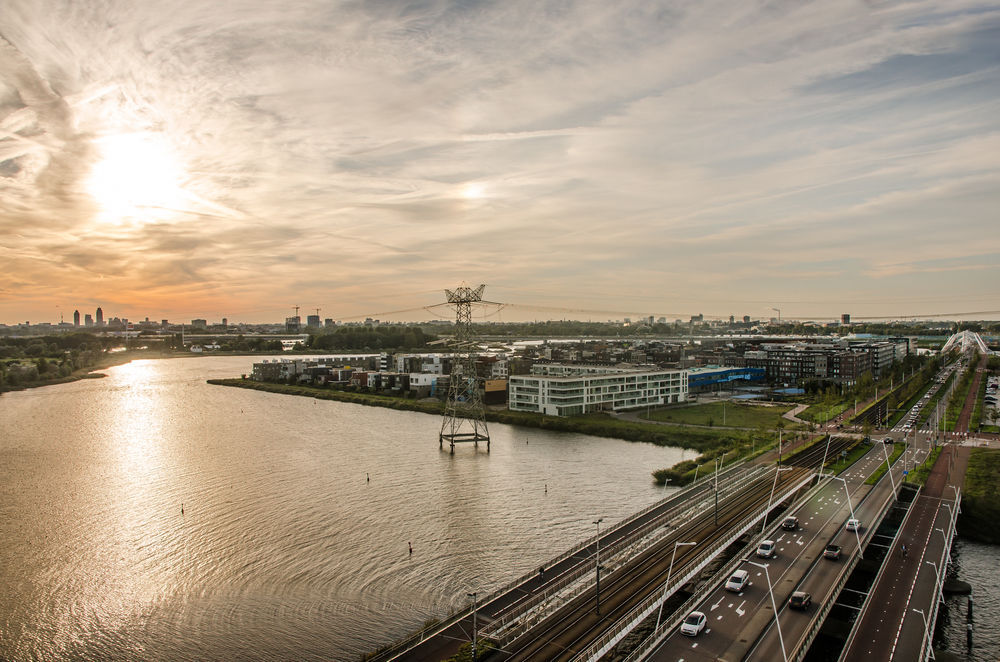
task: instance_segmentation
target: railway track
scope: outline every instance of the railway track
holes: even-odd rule
[[[673,563],[674,572],[681,573],[688,564],[697,562],[700,551],[725,538],[732,526],[746,517],[768,499],[772,489],[774,473],[768,472],[747,489],[720,502],[716,525],[714,512],[710,511],[680,528],[671,536],[638,556],[624,567],[602,579],[600,596],[601,614],[596,612],[596,588],[592,587],[537,626],[503,647],[497,658],[504,660],[571,660],[576,653],[602,634],[604,630],[655,592],[661,590],[673,554],[675,541],[696,542],[695,546],[678,547]],[[800,482],[812,469],[796,465],[791,470],[778,474],[778,491]]]
[[[504,660],[571,660],[577,653],[603,634],[606,629],[656,592],[661,590],[673,556],[673,576],[678,576],[699,562],[703,551],[719,541],[724,541],[732,526],[746,517],[768,499],[775,484],[778,492],[801,481],[808,473],[819,468],[825,456],[830,459],[857,443],[857,439],[836,436],[830,440],[829,448],[823,442],[782,462],[791,469],[778,474],[777,484],[771,471],[766,472],[744,491],[720,501],[717,525],[714,509],[689,522],[618,570],[602,578],[600,595],[601,613],[596,612],[596,587],[592,586],[561,609],[523,635],[504,645],[496,658]],[[674,542],[696,542],[694,546],[674,546]]]

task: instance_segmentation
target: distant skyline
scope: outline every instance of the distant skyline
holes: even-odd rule
[[[486,282],[488,300],[514,304],[486,318],[501,321],[550,318],[705,317],[802,318],[951,315],[999,319],[1000,311],[1000,5],[986,2],[547,2],[247,0],[214,3],[189,0],[8,0],[0,4],[0,322],[51,321],[103,307],[107,316],[271,322],[320,307],[322,318],[435,319],[420,308],[444,301],[443,288]]]

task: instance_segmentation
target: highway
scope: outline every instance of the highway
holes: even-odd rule
[[[803,614],[787,609],[787,602],[792,592],[801,589],[811,593],[814,600],[821,600],[830,592],[822,587],[832,585],[843,569],[844,562],[857,552],[858,540],[869,532],[865,522],[870,521],[886,497],[866,499],[873,488],[864,484],[865,479],[885,460],[882,444],[874,444],[872,450],[842,475],[846,484],[839,480],[830,481],[792,512],[799,518],[801,529],[794,531],[773,530],[768,533],[777,544],[777,557],[770,559],[756,558],[750,548],[745,555],[751,563],[738,561],[733,567],[750,571],[751,579],[742,592],[734,593],[723,588],[727,576],[723,576],[696,608],[709,616],[707,628],[697,637],[686,637],[675,630],[645,659],[683,662],[725,660],[782,660],[782,643],[788,652],[804,637],[812,622],[810,615],[816,608],[815,604]],[[773,643],[767,634],[774,621],[768,579],[772,586],[782,628],[782,640],[775,633]],[[846,531],[844,525],[851,515],[847,493],[855,514],[862,520],[863,526],[859,534]],[[822,551],[830,541],[842,546],[841,560],[833,561],[822,558]],[[891,492],[887,479],[883,492]]]
[[[497,659],[512,660],[570,660],[577,656],[588,657],[587,647],[600,639],[608,628],[643,604],[662,596],[668,571],[676,578],[690,573],[689,568],[703,566],[706,561],[705,552],[733,539],[733,526],[766,508],[772,493],[779,494],[808,480],[827,452],[826,444],[820,444],[794,458],[795,465],[787,466],[783,472],[768,470],[749,487],[720,503],[717,525],[713,508],[681,527],[654,547],[601,581],[601,614],[596,612],[596,590],[590,589],[550,618],[521,637],[502,646],[503,652]],[[830,443],[830,458],[856,440],[842,437]],[[675,543],[693,543],[675,547]]]

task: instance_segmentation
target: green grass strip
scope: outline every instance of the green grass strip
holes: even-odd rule
[[[884,460],[880,466],[865,482],[865,484],[874,485],[879,481],[888,469],[888,466],[892,464],[901,456],[905,449],[906,444],[902,443],[896,443],[894,446],[893,452],[889,457],[888,465]]]
[[[924,485],[935,463],[943,448],[942,446],[938,446],[932,449],[927,459],[922,463],[911,470],[904,480],[905,482],[917,485]]]
[[[865,443],[860,443],[849,451],[846,457],[838,457],[836,462],[829,465],[829,472],[835,474],[839,474],[851,466],[871,449]]]

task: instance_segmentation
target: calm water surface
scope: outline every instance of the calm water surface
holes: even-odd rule
[[[1000,622],[997,617],[1000,612],[1000,593],[997,589],[997,576],[1000,569],[1000,547],[957,538],[953,548],[949,575],[972,585],[973,613],[973,647],[968,649],[966,636],[968,604],[967,596],[946,596],[946,605],[939,612],[934,642],[935,648],[953,653],[960,660],[972,662],[995,662],[1000,659]]]
[[[609,439],[491,425],[492,453],[463,444],[453,456],[437,447],[440,419],[434,416],[206,385],[205,379],[248,373],[253,358],[210,357],[138,362],[108,370],[108,377],[2,395],[0,404],[0,659],[197,659],[350,660],[464,604],[467,591],[489,592],[594,533],[593,519],[618,520],[664,496],[652,483],[649,472],[692,456],[692,452]]]

